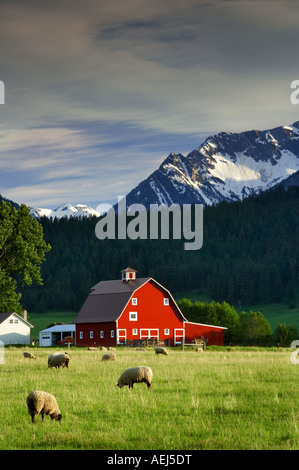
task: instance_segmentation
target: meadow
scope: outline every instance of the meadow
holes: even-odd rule
[[[47,369],[47,356],[57,349],[32,347],[6,347],[5,352],[5,363],[0,365],[0,386],[1,402],[0,425],[0,450],[211,450],[299,450],[299,399],[297,393],[299,366],[290,362],[291,349],[225,348],[209,348],[202,353],[197,353],[192,349],[169,348],[169,356],[156,356],[152,347],[141,353],[132,348],[117,348],[117,360],[113,362],[101,362],[102,351],[71,347],[69,353],[71,359],[69,369]],[[43,424],[39,415],[34,426],[26,408],[26,396],[33,390],[44,390],[55,395],[63,417],[61,422],[52,421],[47,415]],[[145,384],[135,384],[134,389],[116,387],[117,379],[124,369],[137,365],[146,365],[152,368],[154,375],[152,385],[148,391]],[[35,354],[36,360],[23,359],[24,350],[29,350]]]

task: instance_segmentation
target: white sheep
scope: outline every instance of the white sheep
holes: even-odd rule
[[[94,347],[88,347],[88,350],[91,351],[96,351],[96,348]]]
[[[42,418],[42,421],[44,421],[44,414],[50,415],[52,421],[54,419],[61,422],[62,417],[56,400],[54,396],[46,392],[42,391],[32,391],[28,396],[26,400],[28,411],[32,419],[32,423],[34,423],[35,415],[41,414]]]
[[[100,346],[100,350],[105,351],[108,349],[104,346]]]
[[[116,351],[116,349],[112,347],[107,347],[107,350],[112,351]]]
[[[67,353],[61,353],[57,352],[50,355],[49,354],[48,361],[48,367],[52,368],[53,367],[57,368],[66,366],[68,369],[69,361],[70,363],[70,358]]]
[[[168,351],[163,347],[156,347],[155,350],[155,354],[157,355],[159,354],[168,355]]]
[[[116,354],[112,352],[113,353],[108,353],[103,355],[101,360],[104,361],[111,361],[116,360]]]
[[[147,388],[150,388],[153,375],[152,369],[146,366],[138,366],[132,368],[126,369],[120,376],[116,385],[120,388],[122,388],[126,385],[133,389],[134,383],[141,383],[143,382],[147,384]]]
[[[199,347],[197,347],[196,350],[196,352],[200,353],[203,352],[203,348]]]
[[[35,359],[37,358],[30,352],[23,352],[23,354],[24,358]]]

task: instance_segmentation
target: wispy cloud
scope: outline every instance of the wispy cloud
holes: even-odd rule
[[[171,151],[186,153],[199,145],[205,136],[222,130],[237,131],[254,128],[265,128],[298,120],[297,109],[289,101],[291,81],[297,78],[297,57],[299,5],[291,0],[226,1],[174,0],[163,2],[156,0],[112,0],[108,2],[53,0],[49,3],[32,0],[3,0],[1,4],[0,33],[1,78],[6,86],[6,104],[0,106],[0,194],[33,205],[39,200],[50,204],[64,200],[74,201],[81,197],[83,202],[116,198],[116,191],[128,192],[157,167]]]

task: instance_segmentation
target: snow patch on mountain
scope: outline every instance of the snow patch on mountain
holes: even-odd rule
[[[30,209],[30,214],[35,218],[46,217],[51,218],[55,218],[59,219],[65,217],[69,218],[72,217],[80,218],[83,217],[89,217],[93,216],[96,217],[100,217],[100,213],[94,209],[86,205],[82,204],[78,204],[75,206],[69,203],[64,203],[59,206],[53,210],[49,209],[33,208]]]
[[[151,204],[174,204],[201,203],[205,205],[216,204],[223,200],[231,201],[236,200],[241,200],[249,195],[270,189],[299,170],[299,121],[290,126],[282,126],[264,131],[253,130],[240,133],[221,132],[206,139],[204,143],[186,155],[171,153],[164,161],[156,171],[143,181],[126,196],[127,206],[139,202],[149,208]]]

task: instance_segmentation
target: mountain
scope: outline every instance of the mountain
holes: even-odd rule
[[[95,210],[87,205],[79,204],[75,206],[69,203],[65,203],[53,210],[49,209],[31,208],[30,213],[34,218],[46,217],[51,218],[57,218],[59,219],[63,217],[74,217],[78,218],[83,217],[90,217],[92,216],[99,217],[100,213]]]
[[[296,178],[291,176],[299,170],[299,120],[290,126],[282,126],[265,131],[253,130],[239,133],[221,132],[208,138],[196,149],[186,155],[171,153],[163,162],[158,169],[131,191],[126,197],[127,207],[134,203],[140,203],[149,209],[150,204],[181,204],[200,203],[206,205],[216,204],[223,200],[230,201],[240,200],[249,195],[270,189],[290,177],[289,184],[298,184],[298,173]]]
[[[2,196],[1,195],[0,193],[0,203],[2,200],[10,203],[11,203],[11,205],[17,209],[18,207],[19,209],[19,205],[13,201],[10,200]]]

